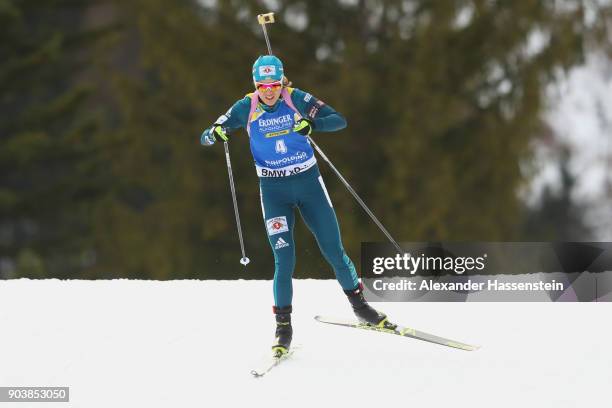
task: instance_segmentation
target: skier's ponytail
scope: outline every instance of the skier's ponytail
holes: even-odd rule
[[[284,87],[288,87],[292,86],[292,82],[285,76],[283,76],[282,81],[282,83]]]

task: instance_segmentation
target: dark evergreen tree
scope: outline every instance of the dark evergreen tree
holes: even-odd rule
[[[96,130],[99,122],[98,112],[90,109],[86,103],[96,88],[82,77],[91,62],[90,47],[103,35],[104,29],[84,31],[80,25],[85,9],[94,2],[54,1],[9,1],[2,1],[0,8],[0,85],[2,92],[0,102],[0,228],[3,239],[0,243],[0,255],[4,260],[5,272],[12,275],[38,277],[52,276],[61,277],[73,276],[91,261],[92,246],[89,210],[104,183],[97,156]]]

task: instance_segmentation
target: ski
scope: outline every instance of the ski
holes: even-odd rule
[[[411,328],[388,323],[383,327],[374,326],[364,323],[357,322],[346,319],[340,319],[322,316],[315,316],[315,320],[316,320],[322,323],[367,330],[392,334],[404,337],[408,337],[433,343],[459,349],[469,351],[477,350],[480,346],[475,346],[438,336]]]
[[[282,362],[286,360],[291,357],[295,350],[293,348],[288,351],[281,353],[273,354],[266,362],[262,364],[260,368],[251,370],[251,374],[256,378],[262,377],[272,370],[273,368],[277,366]]]

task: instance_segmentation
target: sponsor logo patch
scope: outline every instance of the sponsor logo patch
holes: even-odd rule
[[[266,133],[264,136],[267,138],[271,138],[279,136],[286,135],[290,133],[290,130],[288,129],[285,130],[277,132]]]
[[[229,108],[225,114],[220,116],[215,123],[218,124],[222,124],[226,122],[231,116],[231,109],[233,108]]]
[[[311,94],[307,93],[306,94],[304,97],[304,101],[307,102],[309,102],[311,100],[312,96]]]
[[[275,249],[280,249],[286,247],[290,246],[289,245],[281,236],[277,241],[275,245]]]
[[[285,215],[280,217],[276,217],[266,220],[266,226],[269,237],[270,236],[284,232],[288,231],[287,221]]]
[[[266,130],[272,128],[276,130],[280,130],[284,127],[293,127],[292,116],[288,114],[289,115],[284,115],[276,118],[268,119],[258,119],[258,125],[262,130]]]
[[[262,76],[275,76],[276,74],[276,67],[272,65],[264,65],[259,67],[259,75]]]
[[[308,117],[312,119],[314,119],[316,116],[319,110],[320,109],[316,106],[312,106],[308,114]]]

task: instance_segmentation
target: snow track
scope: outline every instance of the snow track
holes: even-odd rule
[[[329,406],[376,406],[383,403],[381,390],[406,406],[433,407],[554,407],[601,406],[607,399],[607,390],[612,380],[612,352],[611,303],[377,303],[392,319],[419,329],[481,345],[482,349],[470,353],[420,341],[319,324],[312,318],[319,313],[351,317],[350,307],[336,281],[295,280],[294,285],[294,342],[302,346],[291,358],[259,380],[253,379],[249,371],[268,352],[273,339],[272,288],[269,281],[47,281],[12,280],[0,282],[0,386],[70,386],[70,402],[50,405],[72,407],[206,407],[236,406],[263,407],[286,406],[296,407]]]

